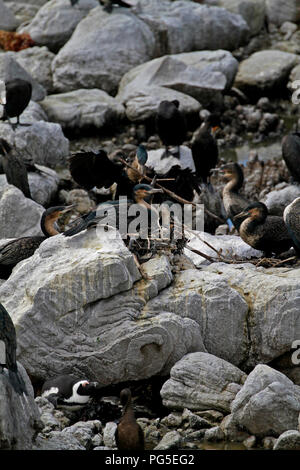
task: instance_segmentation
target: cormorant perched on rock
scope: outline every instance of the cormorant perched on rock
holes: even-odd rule
[[[4,113],[0,120],[8,120],[13,128],[17,125],[27,125],[25,124],[21,124],[19,120],[20,116],[29,104],[32,94],[32,86],[30,82],[22,79],[17,78],[5,82],[6,96],[4,102],[0,103],[4,106]],[[10,118],[14,118],[12,117],[17,117],[17,123],[13,125],[10,121]]]
[[[282,155],[290,173],[294,180],[300,182],[300,132],[294,132],[285,136],[282,140]]]
[[[3,170],[6,176],[7,182],[15,186],[22,191],[25,197],[31,198],[31,194],[29,186],[27,169],[24,161],[17,154],[11,146],[4,139],[0,139],[0,151]]]
[[[136,451],[144,451],[144,435],[142,430],[135,418],[134,409],[133,411],[131,400],[131,392],[128,388],[122,390],[120,394],[120,400],[123,407],[122,416],[118,425],[115,436],[117,446],[119,450]]]
[[[242,167],[237,163],[230,162],[223,165],[219,168],[214,170],[219,171],[225,179],[227,183],[223,189],[222,194],[224,207],[228,218],[229,218],[237,230],[239,230],[241,224],[244,219],[236,216],[251,203],[245,198],[238,193],[243,184],[244,178]]]
[[[249,245],[258,250],[264,251],[268,257],[273,253],[278,254],[289,250],[292,245],[292,240],[282,217],[268,215],[268,210],[265,204],[258,202],[254,202],[246,207],[241,213],[236,216],[239,219],[244,216],[245,218],[240,226],[239,233],[242,239]]]
[[[96,227],[98,223],[104,219],[107,224],[112,226],[116,229],[122,229],[119,225],[119,215],[121,210],[124,210],[124,214],[126,217],[126,225],[130,223],[131,220],[134,220],[135,216],[127,217],[127,211],[130,206],[135,203],[144,206],[149,210],[153,210],[150,204],[147,200],[154,194],[163,192],[161,191],[163,190],[154,188],[147,184],[139,184],[134,186],[133,191],[133,200],[127,200],[124,202],[118,200],[105,202],[99,205],[97,209],[92,211],[75,220],[69,229],[63,232],[63,236],[72,236],[86,229]],[[125,227],[126,233],[121,233],[122,236],[126,238],[127,234],[127,226]],[[148,227],[141,227],[142,230],[148,230]],[[126,204],[127,207],[122,208],[122,204]],[[110,218],[112,222],[109,224]]]
[[[194,133],[191,142],[191,149],[196,171],[196,175],[200,178],[203,183],[207,183],[209,180],[211,170],[217,165],[218,159],[218,146],[213,134],[213,133],[218,127],[219,119],[216,115],[210,114],[204,121],[198,129]]]
[[[155,118],[155,122],[157,133],[166,148],[166,152],[162,158],[167,157],[169,152],[168,147],[171,146],[177,146],[178,150],[176,154],[171,154],[179,158],[180,158],[180,147],[186,138],[187,128],[185,117],[179,109],[179,101],[177,100],[170,101],[164,100],[159,105]]]
[[[108,188],[117,182],[117,195],[131,197],[133,188],[136,183],[140,181],[141,177],[133,170],[125,166],[119,159],[127,160],[127,156],[120,150],[118,150],[109,155],[101,149],[97,152],[81,152],[71,155],[69,163],[70,172],[75,182],[85,189],[89,190],[96,186],[98,188]],[[132,163],[132,166],[144,174],[144,166],[147,160],[147,150],[140,144]]]
[[[21,376],[18,371],[16,355],[16,351],[17,345],[15,328],[10,316],[2,304],[0,302],[0,343],[4,343],[5,358],[4,356],[2,359],[0,355],[0,373],[4,373],[3,369],[8,369],[8,377],[11,384],[16,392],[20,394],[27,393],[25,384]]]
[[[91,382],[85,379],[86,378],[80,380],[69,375],[59,375],[45,381],[42,388],[41,395],[46,398],[57,408],[63,408],[75,411],[87,405],[90,399],[96,392],[99,388],[99,382]]]
[[[0,279],[3,274],[6,278],[10,275],[13,268],[15,266],[21,261],[33,255],[35,251],[45,239],[59,233],[54,226],[55,223],[61,215],[71,210],[75,206],[71,205],[72,206],[57,206],[49,208],[43,213],[41,220],[41,229],[45,236],[30,236],[18,238],[9,242],[0,248]]]
[[[300,256],[300,196],[291,203],[286,207],[283,214],[283,218],[287,228],[290,236],[293,242],[293,245],[296,251],[298,256]]]

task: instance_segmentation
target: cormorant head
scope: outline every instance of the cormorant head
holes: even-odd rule
[[[54,224],[59,218],[61,215],[66,213],[73,209],[77,204],[71,204],[73,205],[65,206],[57,206],[51,207],[44,211],[44,212],[41,219],[41,228],[44,234],[48,237],[50,234],[48,231],[47,227],[49,227],[53,228]]]
[[[122,389],[122,391],[120,393],[120,401],[122,406],[124,407],[127,403],[131,401],[131,392],[129,388],[124,388],[126,389]]]
[[[133,191],[133,197],[135,201],[142,200],[154,194],[163,192],[163,190],[159,188],[154,188],[151,186],[147,184],[138,184],[134,186]]]
[[[148,154],[146,148],[142,145],[140,144],[138,147],[136,154],[137,156],[138,161],[141,165],[145,165],[147,161],[148,157]]]
[[[230,162],[223,165],[218,169],[217,169],[227,181],[230,181],[235,178],[239,181],[240,185],[240,187],[243,183],[244,179],[243,171],[241,167],[238,163],[232,162]]]
[[[234,219],[238,219],[244,217],[251,218],[252,220],[263,221],[267,218],[268,214],[268,209],[266,205],[264,203],[260,202],[255,202],[253,203],[252,203],[248,206],[241,212],[234,217]]]

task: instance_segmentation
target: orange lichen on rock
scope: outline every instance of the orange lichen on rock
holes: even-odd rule
[[[34,46],[34,42],[28,33],[22,33],[10,32],[2,30],[0,30],[0,47],[6,51],[19,51],[26,48]]]

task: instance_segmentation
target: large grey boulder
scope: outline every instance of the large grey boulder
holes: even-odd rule
[[[233,422],[242,428],[257,436],[263,437],[268,436],[278,436],[288,430],[298,430],[298,418],[300,411],[300,387],[295,385],[283,374],[275,370],[264,364],[260,364],[250,373],[243,387],[236,396],[231,407]]]
[[[23,0],[23,2],[15,1],[7,1],[6,4],[7,6],[14,14],[18,24],[18,27],[24,23],[28,23],[33,19],[37,12],[39,8],[39,6],[27,3]]]
[[[164,56],[141,65],[130,70],[121,80],[119,90],[117,97],[127,108],[127,101],[131,102],[134,98],[139,97],[143,90],[151,92],[150,88],[162,87],[171,89],[188,95],[201,102],[203,106],[207,106],[216,98],[216,94],[220,95],[223,91],[231,86],[238,68],[238,63],[229,51],[219,50],[221,51],[203,51]],[[142,102],[140,107],[144,108],[144,103]]]
[[[231,364],[213,355],[203,352],[196,352],[185,356],[172,367],[170,374],[170,379],[164,383],[160,393],[163,401],[163,404],[169,408],[182,410],[186,408],[199,411],[206,410],[217,410],[223,412],[230,412],[230,405],[246,379],[246,374]]]
[[[42,100],[46,96],[46,92],[42,85],[41,85],[16,61],[11,53],[0,53],[0,80],[7,81],[13,79],[18,78],[29,81],[32,85],[32,100],[37,101]]]
[[[68,91],[78,88],[100,88],[110,93],[114,93],[117,89],[120,80],[124,74],[134,67],[159,56],[204,49],[225,49],[231,50],[237,47],[247,40],[249,30],[247,25],[240,15],[230,13],[224,9],[197,5],[192,2],[153,0],[140,2],[136,9],[129,11],[116,12],[111,15],[106,14],[101,7],[94,9],[77,27],[68,43],[61,49],[53,63],[53,71],[55,87],[61,91]]]
[[[9,143],[15,147],[20,156],[24,153],[24,158],[33,162],[53,168],[58,165],[65,164],[66,158],[69,154],[69,141],[64,135],[61,126],[56,123],[46,122],[43,120],[36,120],[34,115],[30,114],[30,119],[27,118],[26,109],[19,121],[32,124],[29,126],[18,126],[14,131],[8,123],[0,123],[0,137],[4,138]],[[45,116],[45,112],[40,108],[34,110],[39,116],[38,117]]]
[[[240,14],[248,24],[250,31],[250,35],[254,35],[258,34],[264,25],[265,17],[266,13],[265,0],[215,0],[215,5],[222,7],[233,13]]]
[[[33,256],[17,265],[9,279],[0,288],[0,299],[11,314],[16,327],[18,342],[18,353],[31,376],[43,378],[62,373],[82,374],[103,384],[108,384],[141,379],[158,374],[165,375],[180,358],[190,351],[204,350],[199,327],[196,322],[162,310],[150,318],[145,315],[149,298],[157,295],[172,279],[171,266],[165,261],[157,260],[157,267],[142,265],[153,279],[136,283],[141,277],[133,258],[121,239],[109,239],[107,234],[90,230],[69,238],[58,235],[43,242]]]
[[[149,301],[147,307],[147,311],[149,315],[166,309],[184,318],[190,318],[199,324],[204,344],[208,352],[229,362],[241,368],[252,367],[261,362],[268,362],[291,350],[292,343],[300,337],[300,319],[299,304],[300,290],[298,278],[300,272],[299,268],[288,270],[281,268],[271,269],[257,268],[253,265],[248,263],[236,265],[221,263],[213,263],[198,270],[189,269],[177,275],[171,286],[162,291],[159,296]]]
[[[296,23],[300,21],[300,0],[288,0],[284,1],[278,0],[265,0],[266,6],[266,10],[267,18],[270,23],[275,23],[276,25],[280,25],[286,21],[290,21]]]
[[[26,198],[19,189],[11,185],[0,185],[0,238],[12,238],[24,236],[28,236],[43,235],[40,226],[41,217],[44,211],[43,207],[30,199]]]
[[[13,450],[28,450],[32,449],[38,431],[42,428],[42,424],[40,420],[40,415],[38,407],[34,400],[34,392],[29,378],[23,366],[18,362],[18,370],[26,386],[27,395],[23,394],[21,395],[16,392],[12,386],[8,378],[6,368],[0,374],[0,449]]]
[[[63,92],[81,88],[99,88],[109,93],[115,92],[122,76],[131,68],[152,58],[154,53],[154,37],[149,27],[134,15],[130,13],[126,14],[109,14],[104,12],[101,7],[96,7],[78,25],[69,41],[59,52],[52,64],[54,83],[56,89]]]
[[[20,32],[28,32],[37,45],[46,46],[51,50],[57,51],[61,47],[68,41],[79,22],[88,14],[90,10],[96,7],[99,3],[95,0],[79,0],[75,7],[72,6],[70,0],[52,0],[47,2],[40,8],[30,24],[19,29]]]
[[[299,62],[299,58],[297,55],[277,50],[265,50],[263,51],[256,52],[240,63],[239,69],[235,81],[235,86],[248,93],[258,93],[262,95],[280,87],[284,87],[287,83],[290,72]]]
[[[92,126],[99,128],[117,123],[125,117],[125,110],[122,104],[102,90],[94,89],[82,89],[65,93],[50,95],[45,98],[41,104],[48,116],[49,120],[60,124],[63,128],[74,129],[81,129]]]
[[[285,185],[285,187],[276,188],[272,191],[267,194],[261,201],[265,203],[268,208],[270,214],[275,215],[282,216],[284,211],[285,207],[295,200],[298,197],[300,197],[300,185]]]
[[[0,0],[0,30],[4,30],[11,31],[15,30],[18,25],[18,22],[12,10],[5,4],[3,0]]]
[[[53,86],[51,66],[53,60],[55,56],[52,52],[49,51],[47,47],[43,46],[41,47],[35,46],[16,52],[9,52],[5,54],[12,56],[18,63],[20,65],[31,75],[34,80],[44,87],[48,94],[53,91]]]

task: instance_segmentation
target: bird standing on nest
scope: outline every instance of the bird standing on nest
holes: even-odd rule
[[[2,98],[1,103],[4,108],[3,117],[2,115],[1,120],[8,120],[13,129],[18,125],[27,125],[29,124],[20,123],[20,116],[29,104],[32,94],[32,86],[30,82],[22,79],[17,78],[5,82],[5,98]],[[17,123],[15,124],[11,123],[10,118],[14,118],[12,117],[17,117]]]
[[[283,214],[283,218],[287,228],[290,236],[293,242],[293,245],[299,258],[300,255],[300,196],[291,203],[286,207]]]
[[[69,206],[57,206],[47,209],[43,214],[41,220],[41,229],[45,236],[34,236],[22,237],[11,241],[0,248],[0,277],[2,276],[6,277],[10,275],[13,268],[21,261],[33,255],[35,251],[46,238],[59,234],[55,227],[55,224],[59,217],[72,209],[74,205]]]
[[[115,436],[117,446],[119,450],[136,451],[144,451],[144,435],[142,430],[135,418],[134,409],[133,411],[132,402],[131,391],[128,389],[123,389],[120,394],[120,400],[123,407],[122,416],[118,425]]]
[[[194,133],[191,142],[191,149],[197,176],[205,185],[209,182],[210,174],[212,169],[215,168],[218,162],[218,146],[214,136],[215,131],[218,129],[219,118],[215,115],[212,114],[207,117],[198,129]]]
[[[102,149],[97,152],[81,152],[74,154],[70,157],[69,164],[70,172],[75,182],[88,191],[94,187],[101,188],[110,188],[115,182],[117,185],[116,198],[120,195],[131,198],[134,185],[141,180],[140,175],[135,171],[127,167],[123,164],[121,160],[126,161],[127,157],[121,150],[117,150],[109,155]],[[138,148],[133,160],[132,166],[143,174],[145,170],[145,164],[147,160],[147,151],[141,144]]]
[[[0,343],[4,344],[4,357],[0,359],[0,373],[4,373],[3,369],[7,369],[8,373],[8,378],[16,393],[22,395],[24,392],[27,396],[26,386],[19,372],[18,371],[16,355],[16,351],[17,345],[15,328],[13,323],[8,313],[2,304],[0,302]]]
[[[289,250],[292,245],[292,240],[282,217],[268,215],[268,210],[265,204],[258,202],[254,202],[246,207],[241,213],[235,216],[239,219],[244,218],[244,219],[240,226],[239,233],[242,239],[249,245],[256,249],[264,252],[268,258],[272,253],[279,254]]]
[[[159,105],[155,118],[155,122],[157,133],[166,149],[164,154],[161,158],[167,157],[170,152],[169,150],[169,146],[177,146],[177,152],[171,155],[180,159],[180,147],[186,138],[187,128],[186,121],[184,116],[179,109],[179,101],[177,100],[170,101],[164,100]]]

